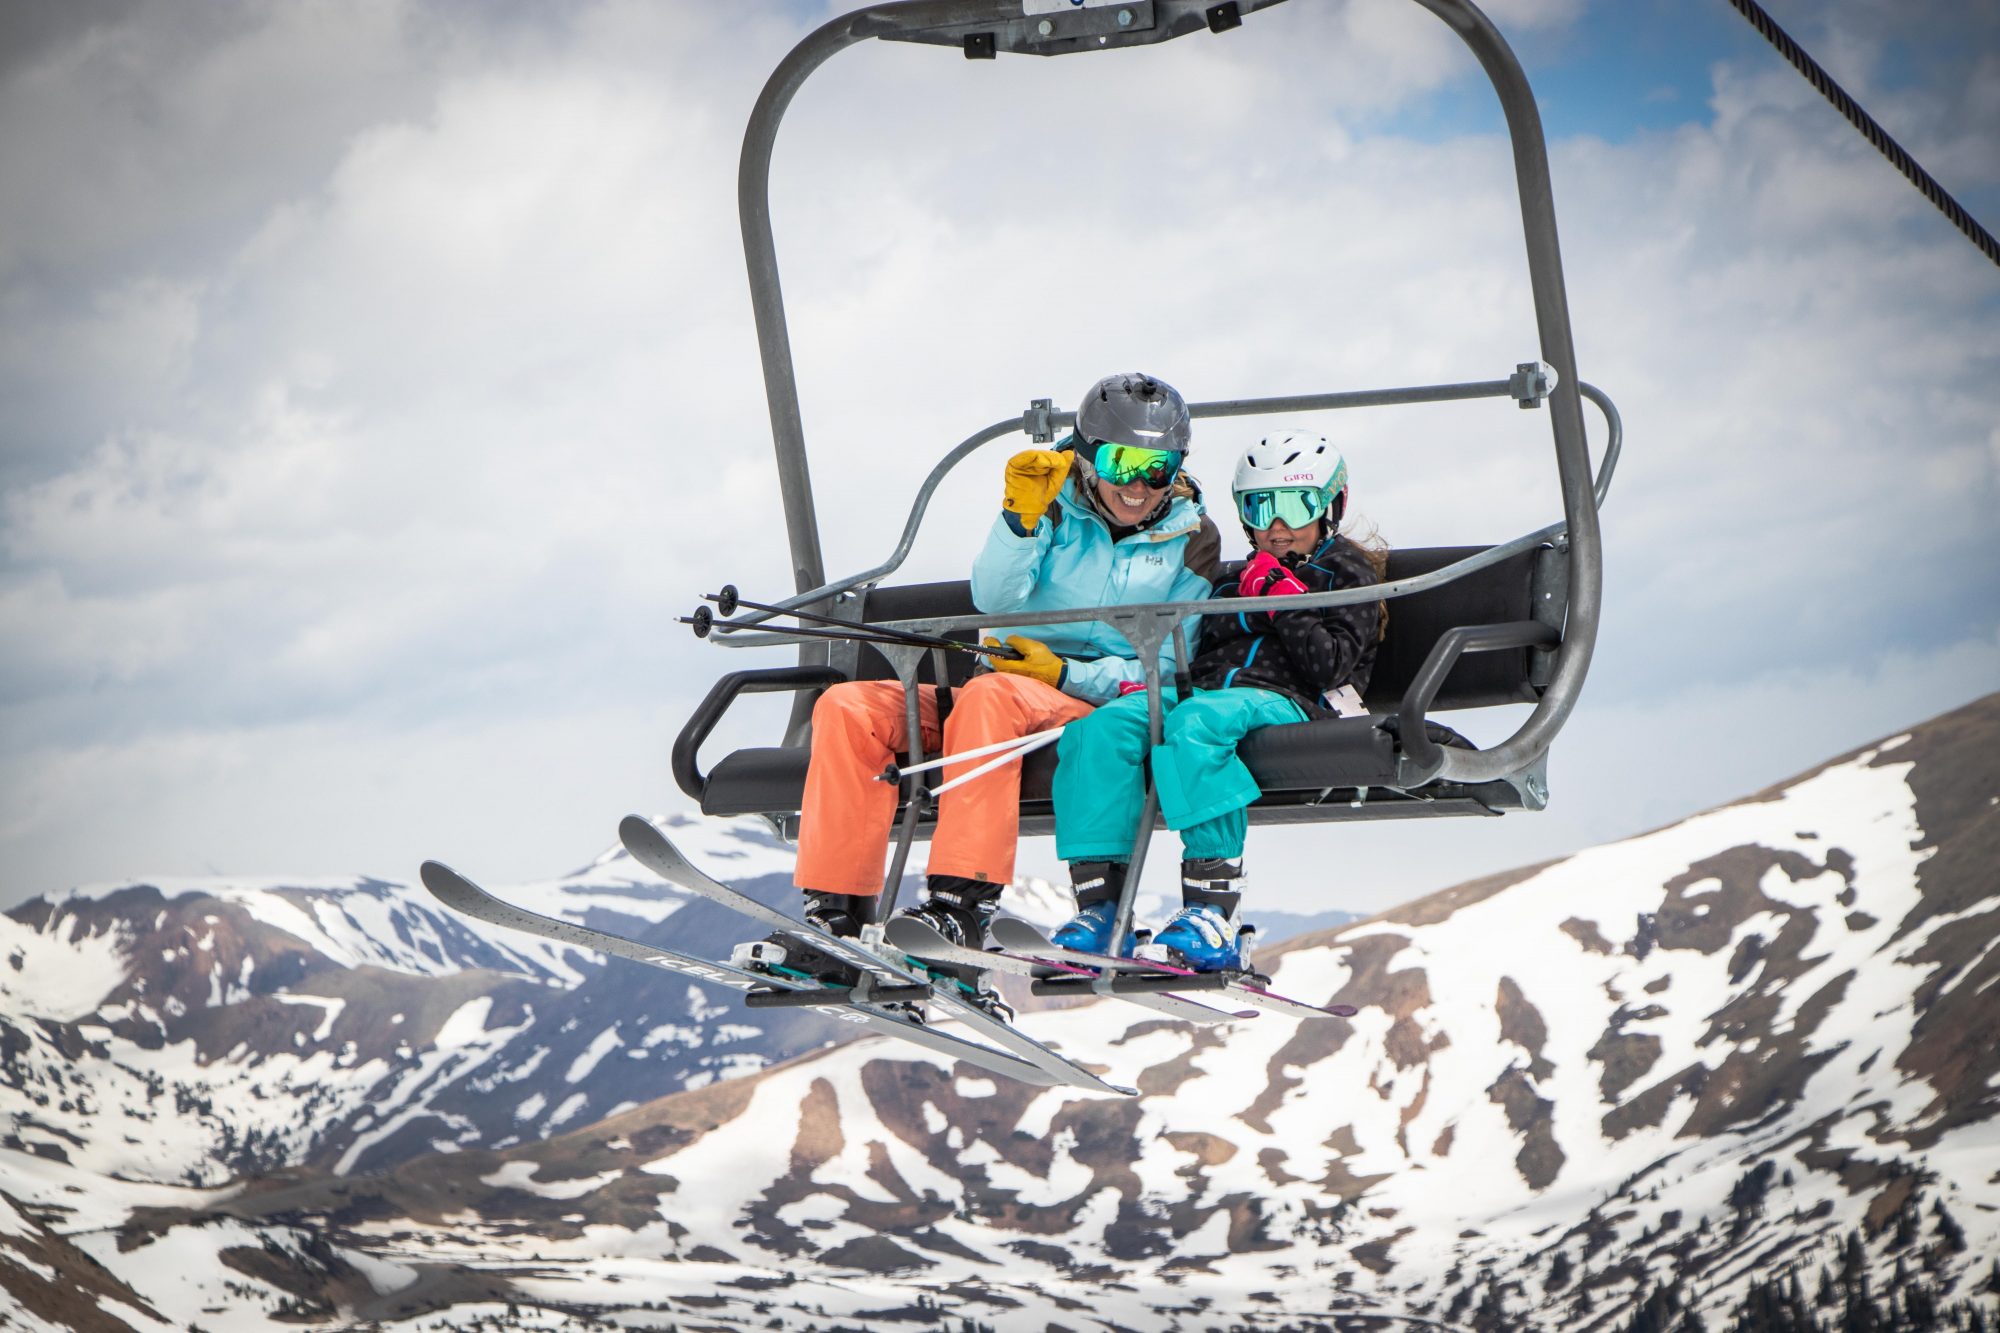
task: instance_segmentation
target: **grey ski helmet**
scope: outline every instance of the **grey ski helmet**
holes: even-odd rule
[[[1148,375],[1135,372],[1110,375],[1100,380],[1086,393],[1076,415],[1075,430],[1082,445],[1111,442],[1174,450],[1184,454],[1189,448],[1191,435],[1189,410],[1180,393],[1165,382]]]

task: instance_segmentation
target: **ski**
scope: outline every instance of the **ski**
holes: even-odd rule
[[[1075,965],[1003,952],[973,950],[952,942],[926,922],[900,916],[887,923],[886,938],[897,950],[915,959],[1020,975],[1040,981],[1067,977],[1081,979],[1070,983],[1080,987],[1097,976],[1096,971]],[[1173,994],[1113,993],[1115,997],[1181,1020],[1210,1024],[1257,1017],[1257,1010],[1226,1011]]]
[[[956,982],[934,983],[928,972],[876,955],[859,941],[827,933],[713,879],[697,867],[649,820],[630,814],[618,826],[622,843],[635,859],[675,885],[738,912],[780,934],[848,962],[872,980],[895,987],[918,985],[930,987],[930,999],[946,1014],[1018,1058],[1040,1069],[1058,1084],[1124,1096],[1136,1095],[1137,1090],[1108,1082],[965,999]]]
[[[1055,995],[1099,993],[1127,997],[1136,993],[1217,992],[1266,1012],[1299,1018],[1352,1017],[1358,1010],[1346,1004],[1317,1006],[1272,992],[1241,974],[1220,972],[1204,973],[1149,960],[1091,954],[1062,948],[1026,921],[999,917],[991,925],[992,938],[1008,953],[1091,969],[1100,974],[1088,981],[1051,977],[1036,982],[1033,988],[1036,994]]]
[[[939,1054],[1037,1086],[1052,1086],[1057,1080],[1032,1062],[929,1027],[917,1019],[886,1007],[896,1001],[880,996],[854,999],[850,988],[752,971],[684,954],[530,911],[497,897],[441,862],[425,861],[419,875],[431,895],[451,910],[482,921],[658,967],[688,978],[735,990],[753,1005],[759,998],[780,998],[831,1019],[911,1042]]]

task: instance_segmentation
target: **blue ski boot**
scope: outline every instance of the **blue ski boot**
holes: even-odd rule
[[[1080,952],[1108,956],[1129,956],[1137,940],[1129,929],[1122,946],[1114,952],[1112,940],[1119,900],[1128,868],[1126,863],[1108,862],[1080,862],[1071,864],[1073,890],[1079,911],[1073,917],[1054,931],[1050,940],[1060,947]]]
[[[1214,859],[1183,862],[1183,907],[1157,936],[1138,951],[1137,957],[1182,967],[1198,972],[1252,972],[1250,953],[1255,928],[1242,925],[1238,911],[1244,882],[1240,863]]]

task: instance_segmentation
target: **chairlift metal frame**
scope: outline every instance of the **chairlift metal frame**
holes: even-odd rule
[[[1602,602],[1602,558],[1598,516],[1621,445],[1622,425],[1609,397],[1578,379],[1544,139],[1536,102],[1518,62],[1493,23],[1469,0],[1417,0],[1463,39],[1492,81],[1510,132],[1540,353],[1505,380],[1191,403],[1196,419],[1505,397],[1526,409],[1548,404],[1563,512],[1561,521],[1419,577],[1358,589],[1265,599],[1272,611],[1403,597],[1439,586],[1539,545],[1564,550],[1560,587],[1537,593],[1539,626],[1471,627],[1445,635],[1423,668],[1432,691],[1459,653],[1533,646],[1545,654],[1540,699],[1510,738],[1483,750],[1433,745],[1422,726],[1423,680],[1412,686],[1401,741],[1414,781],[1487,782],[1535,771],[1577,701],[1593,652]],[[827,22],[800,42],[771,74],[750,116],[739,164],[738,205],[796,591],[773,605],[843,618],[854,615],[861,597],[906,560],[934,490],[950,470],[982,446],[1017,431],[1045,443],[1074,421],[1047,399],[975,433],[945,455],[922,483],[897,546],[882,564],[838,580],[826,578],[770,215],[769,174],[776,132],[794,96],[811,74],[839,51],[871,39],[956,47],[973,60],[1008,53],[1052,56],[1151,44],[1202,31],[1223,33],[1280,0],[895,0],[862,8]],[[1187,602],[881,622],[931,635],[1099,618],[1119,627],[1146,667],[1154,739],[1161,733],[1160,651],[1172,639],[1187,664],[1182,622],[1207,604]],[[715,630],[710,641],[732,647],[797,644],[802,677],[741,685],[740,689],[797,688],[830,660],[826,642],[766,626],[776,613],[762,610]],[[912,764],[922,761],[916,681],[926,648],[876,644],[906,688]],[[922,779],[912,776],[882,911],[893,905],[924,798]],[[1593,476],[1580,404],[1586,396],[1601,410],[1608,426],[1602,464]],[[1149,798],[1121,913],[1124,925],[1157,812]],[[786,746],[805,744],[812,700],[799,697],[786,730]]]

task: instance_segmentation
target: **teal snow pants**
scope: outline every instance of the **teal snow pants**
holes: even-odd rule
[[[1261,792],[1236,752],[1239,742],[1255,728],[1305,720],[1305,710],[1283,694],[1256,688],[1201,689],[1169,709],[1163,722],[1163,743],[1151,750],[1152,772],[1166,826],[1181,833],[1185,859],[1236,859],[1243,854],[1248,826],[1246,810]],[[1146,693],[1137,692],[1121,697],[1068,724],[1058,741],[1059,759],[1053,783],[1058,856],[1065,861],[1128,861],[1144,805],[1144,771],[1149,729]]]

